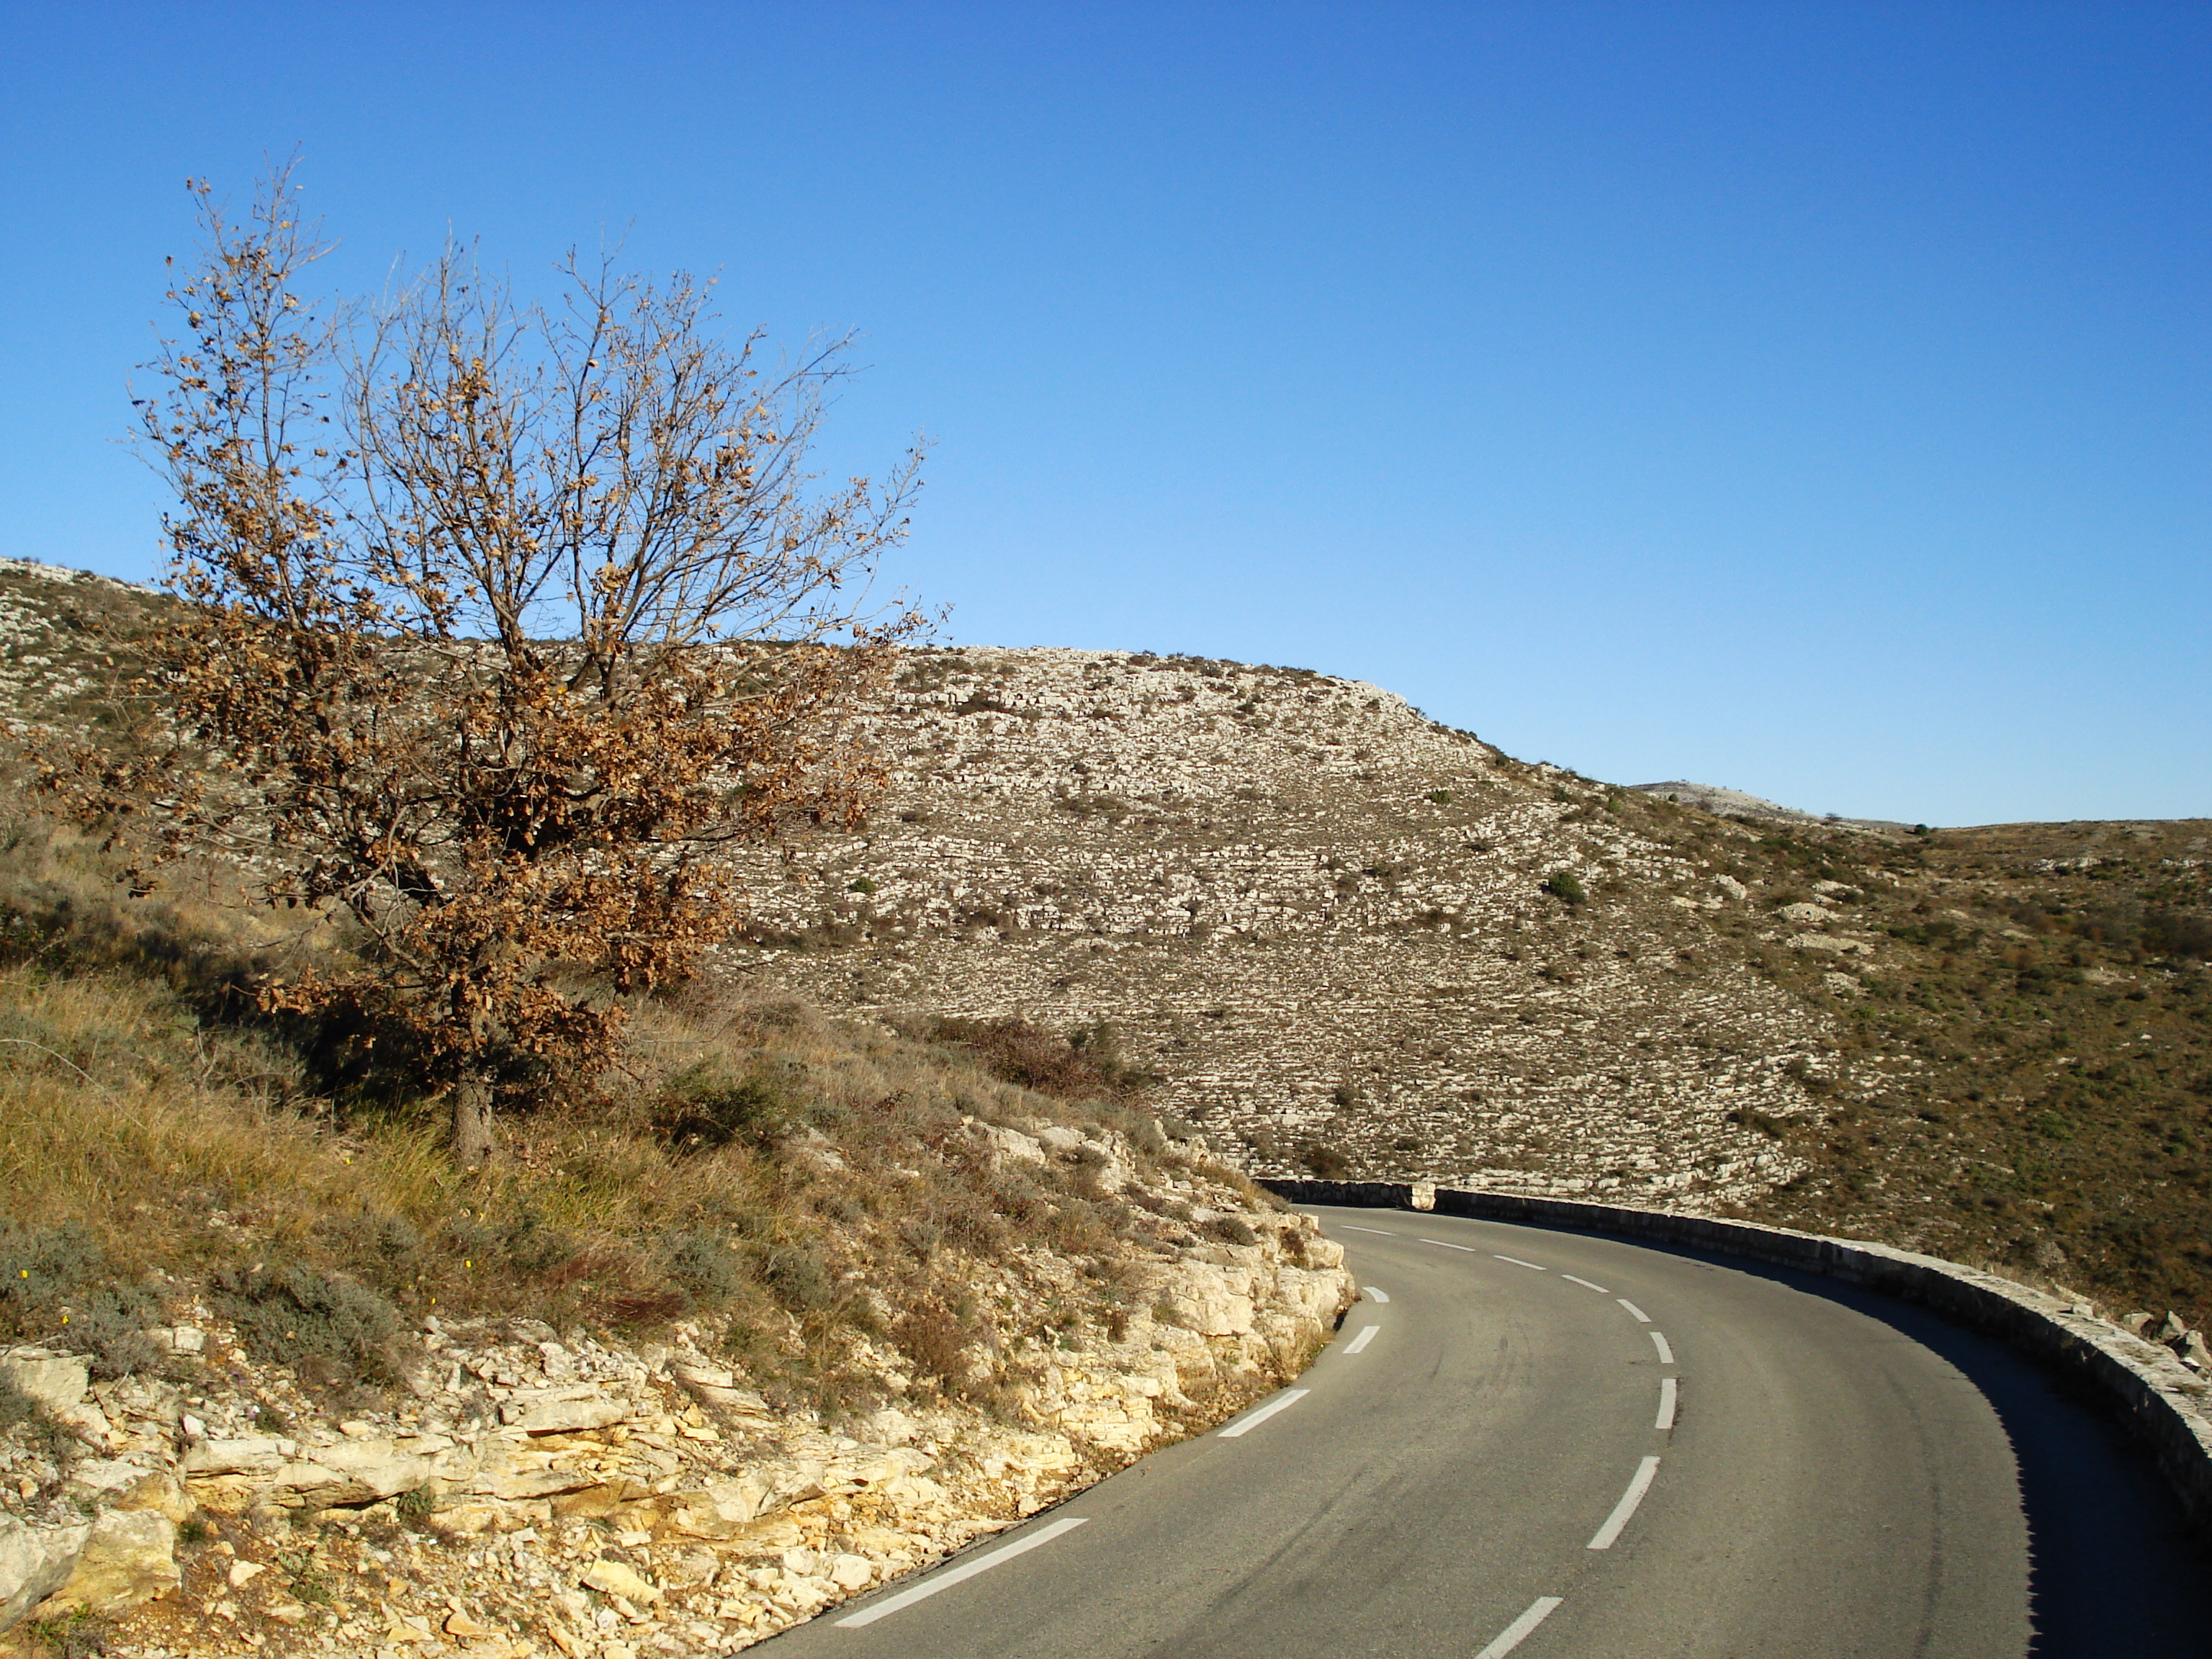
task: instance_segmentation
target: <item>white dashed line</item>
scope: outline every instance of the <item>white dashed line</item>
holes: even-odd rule
[[[1617,1302],[1639,1322],[1650,1323],[1649,1316],[1632,1303],[1625,1297],[1616,1297]]]
[[[1678,1382],[1674,1376],[1661,1379],[1659,1403],[1654,1429],[1664,1431],[1673,1429],[1675,1419],[1678,1395]]]
[[[1355,1355],[1363,1352],[1382,1328],[1378,1326],[1369,1326],[1363,1328],[1356,1337],[1344,1348],[1343,1352],[1347,1355]]]
[[[1601,1294],[1610,1294],[1607,1288],[1571,1274],[1562,1273],[1560,1276],[1568,1282],[1573,1283]]]
[[[1391,1299],[1386,1291],[1373,1286],[1365,1286],[1362,1288],[1366,1296],[1379,1304],[1388,1304]]]
[[[921,1583],[836,1621],[838,1627],[862,1627],[918,1602],[1049,1541],[1085,1523],[1086,1518],[1067,1518],[1049,1524],[1012,1543],[933,1576]]]
[[[1286,1391],[1218,1432],[1218,1437],[1239,1437],[1305,1396],[1310,1390],[1301,1389]]]
[[[1548,1270],[1537,1264],[1500,1254],[1493,1253],[1494,1259],[1540,1272]]]
[[[1504,1659],[1543,1622],[1562,1602],[1562,1599],[1554,1595],[1539,1598],[1497,1638],[1477,1654],[1474,1659]]]
[[[1633,1515],[1651,1484],[1661,1460],[1657,1455],[1647,1455],[1642,1459],[1638,1470],[1621,1498],[1586,1547],[1592,1551],[1609,1549]]]
[[[1385,1237],[1400,1237],[1396,1233],[1387,1231],[1354,1225],[1351,1224],[1338,1224],[1346,1231],[1351,1231]]]
[[[1416,1241],[1443,1248],[1447,1248],[1468,1253],[1481,1253],[1474,1248],[1441,1240],[1423,1237]]]
[[[1661,1363],[1669,1364],[1676,1363],[1668,1342],[1662,1332],[1653,1329],[1648,1333],[1656,1349]]]

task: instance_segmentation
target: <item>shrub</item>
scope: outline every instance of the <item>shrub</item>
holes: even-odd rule
[[[793,1105],[774,1079],[760,1077],[733,1079],[710,1062],[701,1062],[670,1081],[654,1117],[654,1128],[671,1147],[680,1152],[710,1152],[739,1141],[762,1146],[789,1128],[793,1114]]]
[[[88,1291],[70,1316],[68,1323],[52,1340],[58,1346],[85,1356],[94,1377],[109,1379],[158,1370],[164,1357],[144,1328],[159,1312],[158,1300],[140,1287],[120,1285],[99,1286]]]
[[[322,1273],[303,1263],[293,1262],[219,1271],[211,1283],[212,1298],[249,1352],[265,1361],[290,1366],[306,1381],[319,1381],[326,1385],[358,1377],[386,1382],[396,1376],[400,1322],[397,1310],[383,1297],[356,1282]]]
[[[942,1017],[929,1023],[925,1034],[935,1041],[963,1046],[993,1075],[1036,1091],[1063,1098],[1102,1101],[1127,1099],[1154,1079],[1128,1069],[1121,1062],[1114,1033],[1105,1024],[1077,1028],[1066,1039],[1056,1038],[1018,1017],[987,1020]]]
[[[786,1306],[798,1313],[817,1312],[828,1307],[835,1298],[837,1280],[823,1255],[811,1245],[773,1245],[765,1251],[762,1263],[762,1276],[769,1288]]]
[[[894,1326],[891,1334],[895,1343],[921,1374],[933,1379],[949,1392],[964,1392],[969,1382],[969,1334],[961,1323],[941,1307],[924,1307],[911,1311]]]
[[[1258,1243],[1257,1234],[1243,1218],[1233,1216],[1224,1215],[1217,1217],[1207,1224],[1207,1231],[1214,1237],[1231,1245],[1248,1246]]]
[[[1316,1178],[1325,1180],[1342,1179],[1349,1174],[1352,1166],[1351,1158],[1340,1149],[1316,1141],[1309,1141],[1300,1147],[1297,1155],[1298,1162]]]
[[[668,1276],[699,1306],[716,1306],[732,1301],[750,1282],[745,1265],[720,1237],[702,1231],[689,1230],[671,1234],[663,1242]]]
[[[1583,902],[1587,896],[1586,889],[1573,872],[1562,870],[1552,873],[1543,883],[1544,890],[1572,906]]]
[[[43,1334],[43,1325],[58,1321],[62,1306],[107,1271],[106,1254],[88,1232],[78,1226],[37,1227],[0,1217],[0,1321],[4,1321],[6,1335],[18,1337]]]
[[[97,1659],[109,1651],[106,1646],[106,1622],[81,1606],[58,1616],[33,1621],[29,1628],[43,1651],[55,1659]]]

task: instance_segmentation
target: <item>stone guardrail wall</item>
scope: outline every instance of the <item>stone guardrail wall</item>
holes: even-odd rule
[[[2212,1531],[2212,1422],[2201,1413],[2212,1389],[2165,1350],[2051,1297],[1993,1273],[1871,1243],[1849,1241],[1750,1223],[1578,1201],[1437,1188],[1425,1183],[1263,1179],[1257,1183],[1291,1202],[1419,1210],[1695,1247],[1825,1274],[1927,1307],[1960,1323],[1998,1336],[2058,1373],[2088,1386],[2153,1452],[2162,1473],[2199,1525]]]

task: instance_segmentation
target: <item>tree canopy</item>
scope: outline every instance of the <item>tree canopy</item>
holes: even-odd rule
[[[871,597],[879,558],[902,540],[919,481],[917,447],[884,480],[823,488],[806,464],[848,343],[826,340],[771,368],[757,334],[732,342],[717,331],[708,285],[679,275],[662,285],[570,256],[555,304],[526,303],[455,245],[371,303],[315,299],[306,282],[327,248],[285,167],[264,180],[242,223],[195,180],[204,244],[167,296],[180,327],[151,364],[159,389],[137,402],[145,449],[177,496],[165,525],[178,620],[135,645],[117,739],[49,759],[45,784],[130,848],[140,885],[187,850],[234,858],[268,902],[346,919],[356,945],[343,963],[279,975],[260,992],[269,1009],[349,1012],[453,1097],[458,1154],[473,1164],[492,1150],[492,1103],[611,1058],[623,1023],[620,996],[684,976],[739,917],[737,854],[798,824],[857,823],[884,779],[856,713],[887,683],[899,645],[922,624],[910,604]]]

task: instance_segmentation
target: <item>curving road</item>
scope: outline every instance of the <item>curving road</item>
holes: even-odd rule
[[[933,1571],[836,1609],[765,1645],[780,1658],[1291,1659],[1340,1653],[1486,1659],[1835,1659],[2212,1652],[2212,1572],[2172,1498],[2124,1435],[2013,1353],[1908,1307],[1810,1275],[1591,1236],[1404,1212],[1316,1210],[1368,1292],[1305,1376],[1221,1430],[1170,1449]]]

